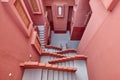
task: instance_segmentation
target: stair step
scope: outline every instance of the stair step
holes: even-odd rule
[[[42,34],[40,33],[44,33],[44,31],[40,31],[39,33]]]
[[[44,34],[40,34],[39,33],[40,37],[44,37],[46,35]]]
[[[62,66],[62,63],[58,63],[58,66]]]
[[[44,63],[48,63],[49,60],[51,60],[51,57],[49,56],[42,56],[40,60],[40,62]]]
[[[68,80],[72,80],[71,72],[68,72]]]
[[[53,70],[49,70],[48,73],[48,80],[54,80],[53,77],[54,79],[54,75]]]
[[[70,63],[70,67],[74,67],[74,61],[69,61]]]
[[[64,79],[62,80],[68,80],[67,76],[68,78],[67,73],[69,73],[65,71],[63,74],[64,74]]]
[[[40,80],[47,80],[48,78],[48,70],[47,69],[43,69],[42,79]],[[35,79],[36,79],[36,78],[35,77]]]
[[[39,38],[40,40],[44,40],[44,38]]]
[[[40,34],[40,38],[45,38],[45,36],[41,35]]]
[[[22,80],[35,80],[33,79],[37,80],[41,80],[42,76],[42,69],[25,69],[24,73],[23,78]]]
[[[64,71],[59,71],[59,80],[63,80],[64,77],[63,72]]]
[[[44,43],[44,41],[41,41],[41,43]]]
[[[70,61],[66,62],[66,66],[69,67],[70,67],[70,62],[68,62]]]
[[[42,29],[38,29],[39,31],[40,33],[40,31],[44,31],[44,28],[40,28]]]
[[[52,56],[51,55],[50,60],[54,60],[55,58],[56,57]]]
[[[55,72],[54,70],[54,79],[52,80],[60,80],[58,79],[59,75],[58,77],[59,73],[57,72],[60,72],[56,70]]]
[[[60,64],[62,65],[60,66],[66,66],[66,63],[64,62]]]
[[[72,79],[72,80],[76,80],[76,76],[75,73],[71,73]]]

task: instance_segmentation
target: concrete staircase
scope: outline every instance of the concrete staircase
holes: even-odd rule
[[[24,68],[25,68],[24,74],[23,75],[23,79],[21,80],[88,80],[88,78],[86,66],[86,61],[87,57],[83,55],[77,55],[69,57],[67,57],[61,56],[61,58],[57,56],[56,57],[52,55],[50,56],[51,55],[44,57],[42,55],[41,59],[43,60],[40,60],[40,63],[36,62],[24,62],[24,65],[22,62],[21,66]],[[52,61],[51,59],[52,57]]]
[[[69,49],[63,50],[61,48],[54,46],[46,45],[44,39],[45,41],[45,31],[44,26],[38,26],[40,39],[41,44],[44,50],[40,56],[40,63],[38,62],[31,61],[25,62],[20,64],[20,66],[24,68],[24,72],[22,80],[88,80],[88,78],[86,64],[87,57],[83,55],[77,55],[77,50],[73,49]]]
[[[44,69],[25,69],[24,75],[22,80],[76,80],[75,77],[75,73],[71,72],[63,71],[54,70]]]
[[[45,42],[46,34],[44,25],[40,25],[38,26],[39,34],[39,39],[41,43],[43,49],[47,52],[57,52],[62,50],[55,48],[51,47],[53,48],[48,47],[50,48],[46,47],[47,44]]]
[[[40,39],[39,37],[42,47],[46,46],[45,45],[45,41],[44,43],[45,37],[45,29],[43,25],[39,25],[38,27],[39,33],[39,35]]]

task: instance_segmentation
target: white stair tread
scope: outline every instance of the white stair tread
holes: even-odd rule
[[[66,63],[64,62],[62,62],[62,66],[66,66]]]
[[[76,60],[74,61],[74,65],[77,69],[77,70],[75,74],[76,76],[76,80],[80,79],[83,80],[88,80],[88,77],[86,65],[86,61],[82,60]]]
[[[53,60],[54,58],[55,57],[51,56],[50,60]]]
[[[76,54],[74,53],[69,53],[70,56],[74,56]]]
[[[64,76],[63,71],[59,71],[59,80],[63,80]]]
[[[42,56],[40,60],[40,62],[44,63],[48,63],[49,59],[50,61],[51,56]]]
[[[66,56],[69,56],[68,52],[67,54],[66,52]]]
[[[41,43],[44,43],[44,41],[41,41]]]
[[[66,64],[67,67],[70,67],[70,62],[67,61]]]
[[[39,33],[44,33],[44,31],[40,31]]]
[[[38,30],[40,31],[43,30],[41,31],[46,30],[44,28],[39,28]]]
[[[48,80],[53,80],[54,76],[53,78],[54,75],[53,70],[49,70],[48,73]]]
[[[47,80],[48,76],[48,70],[47,69],[43,69],[42,80]]]
[[[68,72],[65,71],[64,74],[64,79],[62,80],[68,80],[67,75]]]
[[[59,66],[62,66],[62,63],[58,63]]]
[[[24,73],[23,78],[22,80],[41,80],[42,73],[42,69],[25,69]]]
[[[68,72],[68,80],[72,80],[71,72]]]
[[[38,27],[44,27],[44,25],[38,25]]]
[[[58,75],[59,75],[58,71],[54,71],[54,79],[52,80],[58,80]]]
[[[74,62],[73,61],[69,61],[70,63],[70,67],[74,67]]]
[[[44,38],[39,38],[40,40],[44,40]]]
[[[72,79],[72,80],[76,80],[76,76],[75,73],[71,73]]]

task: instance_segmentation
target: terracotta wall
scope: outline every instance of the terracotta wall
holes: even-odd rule
[[[68,5],[63,3],[64,4],[63,8],[64,7],[63,13],[63,17],[58,17],[57,12],[57,7],[59,4],[55,3],[52,5],[52,11],[54,16],[53,17],[54,31],[57,32],[66,32],[67,30],[67,26],[68,12]],[[61,5],[62,4],[60,4],[60,5]]]
[[[82,36],[81,36],[83,33],[86,26],[86,23],[85,23],[88,16],[87,17],[88,13],[92,10],[90,10],[89,1],[87,0],[76,0],[75,5],[73,11],[72,21],[71,30],[71,39],[74,40],[80,40]],[[73,28],[76,28],[77,26],[79,30],[77,31]],[[75,38],[75,35],[79,35],[77,36]]]
[[[0,24],[1,27],[0,32],[0,73],[1,71],[0,76],[0,80],[21,80],[23,71],[20,67],[19,64],[24,61],[28,61],[29,60],[29,56],[31,53],[32,57],[33,62],[34,61],[38,61],[39,59],[38,53],[33,48],[30,44],[31,40],[32,39],[25,36],[25,35],[20,28],[21,27],[23,27],[19,25],[21,24],[16,24],[12,18],[11,14],[9,14],[8,10],[4,7],[2,3],[0,1],[0,11],[1,15]],[[9,73],[12,73],[12,76],[10,77],[9,78]]]
[[[103,0],[90,0],[90,4],[92,9],[93,14],[92,15],[88,25],[86,29],[79,45],[78,50],[79,54],[84,54],[88,56],[87,63],[88,70],[89,76],[89,80],[120,80],[120,63],[119,65],[120,59],[120,14],[120,2],[118,2],[118,3],[115,7],[111,12],[106,9],[101,1]],[[107,4],[110,2],[107,0],[109,2],[105,3]],[[113,0],[114,3],[115,0]]]
[[[54,3],[67,3],[67,5],[72,6],[75,4],[75,0],[43,0],[43,1],[46,6],[50,6]]]
[[[48,15],[48,18],[52,18],[50,19],[52,20],[48,19],[50,20],[51,29],[54,29],[56,33],[57,32],[66,32],[67,30],[67,24],[71,24],[68,22],[68,16],[69,6],[73,6],[75,3],[75,1],[73,0],[43,0],[44,5],[48,7],[46,7],[47,9],[46,10],[51,14],[52,12],[52,16]],[[65,8],[64,13],[64,17],[62,18],[58,18],[56,14],[57,12],[57,5],[64,5],[64,10]],[[69,25],[68,26],[69,28]]]
[[[41,6],[39,6],[42,12],[42,14],[33,14],[32,10],[29,3],[29,0],[24,0],[26,6],[30,15],[32,20],[35,25],[43,25],[44,23],[44,8],[42,2],[42,0],[38,0],[40,5]]]
[[[87,0],[78,0],[76,3],[76,5],[74,7],[73,22],[73,26],[84,27],[85,27],[84,24],[85,18],[86,20],[87,15],[90,10],[89,1]]]
[[[46,6],[46,10],[48,14],[48,22],[49,20],[51,30],[54,30],[53,21],[52,8],[51,6]]]

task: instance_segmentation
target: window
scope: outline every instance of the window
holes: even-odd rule
[[[20,1],[21,0],[16,0],[14,4],[17,11],[24,23],[27,28],[29,28],[30,22],[26,13]]]
[[[62,7],[60,5],[58,8],[58,15],[61,16],[62,14]]]
[[[59,5],[55,6],[57,7],[56,14],[57,12],[57,17],[60,18],[64,17],[64,5]]]
[[[42,14],[41,9],[40,3],[39,0],[29,0],[30,6],[32,10],[33,14]]]
[[[8,10],[8,13],[12,15],[10,16],[12,20],[13,18],[13,22],[14,22],[18,25],[20,26],[16,26],[20,28],[23,33],[25,33],[25,36],[30,37],[33,26],[33,23],[27,10],[23,0],[3,0],[1,1],[4,6],[5,6],[6,10]]]

